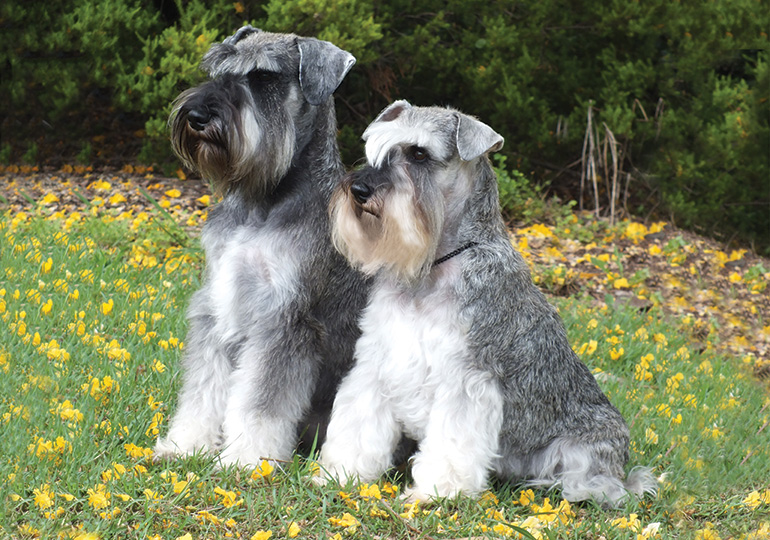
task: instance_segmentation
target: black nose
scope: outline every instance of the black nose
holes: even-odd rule
[[[373,193],[373,189],[366,184],[360,181],[354,181],[350,187],[350,191],[355,200],[360,204],[364,203],[370,198]]]
[[[190,110],[187,116],[187,120],[190,127],[197,131],[203,131],[211,119],[211,115],[207,109],[201,108],[203,109],[194,109]]]

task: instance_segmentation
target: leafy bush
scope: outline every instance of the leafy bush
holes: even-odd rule
[[[4,28],[0,35],[0,64],[4,65],[8,75],[3,76],[0,88],[9,99],[3,101],[3,113],[9,113],[20,107],[27,112],[44,111],[49,118],[57,118],[74,108],[84,108],[85,96],[96,88],[115,89],[120,76],[136,64],[140,50],[138,37],[159,32],[162,28],[159,15],[150,2],[142,0],[107,0],[98,2],[82,0],[64,0],[59,2],[32,3],[21,0],[4,1],[0,9],[0,19]]]
[[[487,2],[482,0],[395,0],[391,2],[311,0],[152,2],[145,0],[72,0],[38,5],[19,0],[7,0],[0,8],[0,61],[5,67],[0,89],[7,98],[0,107],[7,117],[35,113],[49,120],[88,107],[89,97],[106,94],[116,110],[141,115],[146,123],[146,159],[162,159],[157,149],[168,152],[165,123],[170,103],[179,92],[201,80],[198,63],[207,46],[247,22],[271,31],[288,31],[325,38],[354,53],[359,61],[337,94],[343,158],[350,165],[363,155],[359,137],[368,122],[391,100],[402,97],[418,104],[448,104],[474,114],[505,136],[507,163],[562,196],[572,197],[602,214],[613,204],[640,215],[661,214],[679,224],[728,238],[734,235],[770,251],[767,216],[770,211],[768,98],[768,38],[757,0],[719,0],[697,4],[674,2],[569,3],[561,0]],[[587,164],[592,157],[583,149],[590,109],[595,153],[604,153],[586,191]],[[518,194],[505,200],[510,211],[517,204]],[[611,167],[608,152],[616,159]]]
[[[449,103],[477,115],[507,137],[505,151],[523,171],[535,170],[541,183],[552,180],[552,188],[579,197],[583,145],[588,107],[593,107],[595,125],[612,136],[624,185],[622,200],[628,200],[628,210],[645,215],[654,211],[680,224],[727,238],[736,234],[769,249],[770,239],[767,216],[770,212],[769,158],[767,39],[758,3],[752,0],[719,0],[696,6],[662,0],[640,3],[565,3],[560,0],[494,3],[458,0],[446,2],[388,3],[387,13],[377,15],[387,22],[381,43],[383,60],[366,67],[371,77],[391,65],[400,75],[384,93],[424,103]],[[610,188],[601,186],[600,206],[609,207]],[[601,170],[600,179],[605,186],[611,171]]]

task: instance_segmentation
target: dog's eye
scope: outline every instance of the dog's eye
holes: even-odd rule
[[[426,161],[429,157],[428,152],[424,148],[417,146],[413,146],[409,148],[408,153],[412,160],[416,162],[422,162]]]
[[[248,79],[251,84],[265,84],[276,80],[278,73],[271,71],[257,69],[248,73]]]

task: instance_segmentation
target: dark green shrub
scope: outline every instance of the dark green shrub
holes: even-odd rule
[[[653,0],[649,2],[579,3],[549,0],[538,2],[422,1],[418,7],[399,1],[381,7],[374,20],[383,21],[383,39],[376,43],[383,58],[363,67],[369,80],[391,67],[398,75],[381,95],[406,98],[419,103],[452,104],[480,117],[507,138],[504,151],[521,170],[535,170],[540,183],[584,199],[590,209],[594,199],[579,191],[587,113],[590,104],[598,142],[613,141],[618,163],[614,172],[608,167],[598,172],[599,211],[608,212],[611,189],[610,173],[619,175],[616,203],[644,216],[653,211],[682,225],[726,238],[736,235],[767,250],[770,246],[770,178],[768,120],[767,30],[761,4],[753,0],[719,0],[698,4]],[[369,117],[386,100],[376,95]]]
[[[727,238],[736,236],[770,250],[770,189],[767,36],[762,3],[755,0],[717,0],[701,3],[654,0],[642,2],[568,2],[564,0],[486,0],[354,1],[304,0],[175,2],[176,16],[164,18],[150,0],[68,0],[44,4],[7,0],[0,7],[0,59],[4,117],[34,114],[50,119],[89,107],[89,97],[105,95],[116,110],[142,116],[146,124],[145,158],[159,160],[169,152],[165,122],[173,97],[202,78],[197,66],[207,46],[247,22],[272,31],[289,31],[330,40],[356,54],[358,63],[337,93],[340,139],[344,160],[351,165],[363,155],[359,136],[369,121],[391,100],[402,97],[418,104],[451,104],[485,121],[506,138],[505,161],[498,161],[503,199],[509,215],[520,215],[524,201],[545,200],[513,168],[558,194],[577,198],[583,206],[605,215],[613,202],[617,212],[628,210],[645,216],[655,213],[683,225]],[[589,157],[599,164],[591,181],[580,187]],[[583,150],[591,110],[593,153]]]
[[[127,70],[132,69],[141,55],[140,36],[150,35],[161,30],[160,19],[151,2],[143,0],[107,0],[98,2],[83,0],[64,0],[56,2],[27,2],[23,0],[8,0],[3,3],[0,12],[3,30],[0,34],[0,62],[4,71],[0,88],[7,99],[3,100],[3,112],[8,114],[21,108],[25,111],[36,112],[42,111],[48,118],[59,118],[66,112],[87,107],[86,96],[96,88],[115,89],[120,76]]]

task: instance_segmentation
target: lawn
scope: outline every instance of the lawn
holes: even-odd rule
[[[614,225],[565,211],[554,223],[521,226],[512,231],[512,240],[530,262],[536,280],[559,308],[575,348],[632,427],[631,465],[652,466],[662,485],[658,495],[613,511],[563,501],[558,493],[495,484],[480,500],[446,501],[439,505],[404,505],[398,497],[405,484],[398,472],[371,485],[318,488],[308,481],[314,462],[299,457],[274,470],[266,464],[258,470],[217,469],[213,459],[203,455],[177,462],[153,464],[151,448],[173,409],[186,330],[185,309],[190,295],[199,285],[203,260],[196,238],[212,200],[198,182],[155,177],[151,170],[130,168],[110,173],[68,169],[45,175],[7,169],[0,176],[0,373],[0,537],[97,539],[312,538],[503,538],[645,539],[649,538],[770,539],[770,392],[765,378],[770,370],[770,312],[768,306],[769,263],[745,251],[728,250],[662,223],[646,225],[628,220]]]

